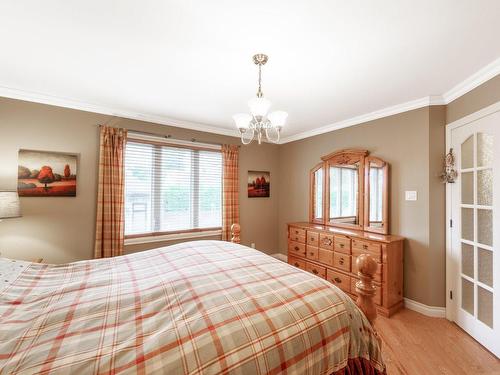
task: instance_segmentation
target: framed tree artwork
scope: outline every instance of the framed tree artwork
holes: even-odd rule
[[[248,198],[265,198],[270,197],[270,172],[266,171],[248,171]]]
[[[57,196],[76,197],[77,175],[77,155],[73,154],[54,152],[27,150],[20,149],[18,157],[18,190],[19,196],[43,197],[48,196]]]

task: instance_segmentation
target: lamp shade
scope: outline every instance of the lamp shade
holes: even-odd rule
[[[233,118],[238,129],[247,129],[249,126],[252,116],[248,114],[244,113],[234,114]]]
[[[283,111],[273,111],[275,112],[271,112],[268,116],[268,118],[271,122],[273,126],[280,127],[280,128],[284,126],[286,122],[288,115],[288,113]]]
[[[17,191],[0,191],[0,219],[12,218],[21,217],[20,204],[19,197]]]
[[[271,102],[265,98],[261,97],[256,97],[254,98],[253,98],[248,101],[248,105],[253,116],[266,116],[267,113],[271,105]]]

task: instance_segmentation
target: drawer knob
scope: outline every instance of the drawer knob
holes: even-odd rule
[[[312,271],[316,276],[318,273],[319,272],[315,269],[313,269]]]
[[[296,261],[294,264],[294,266],[299,267],[299,265]]]
[[[295,234],[299,234],[299,232],[297,231],[295,231]]]
[[[297,251],[299,251],[300,250],[298,246],[296,246],[293,248]]]
[[[368,249],[368,245],[363,245],[363,249],[366,250]]]
[[[339,261],[339,264],[342,265],[344,264],[344,260],[342,257]]]
[[[323,239],[323,244],[330,246],[332,244],[332,240],[328,238],[324,238],[326,239]]]
[[[310,252],[310,255],[313,256],[316,254],[314,252]]]
[[[341,283],[342,281],[339,277],[335,277],[334,280],[336,283]]]
[[[344,248],[344,244],[339,244],[340,248]]]

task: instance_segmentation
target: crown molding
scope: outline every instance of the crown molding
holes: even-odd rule
[[[143,113],[126,110],[118,108],[107,107],[75,100],[39,93],[16,89],[0,86],[0,97],[15,99],[61,107],[79,110],[101,114],[130,119],[193,130],[240,138],[238,130],[220,128],[205,124],[175,119],[164,116]]]
[[[284,144],[348,127],[357,125],[389,116],[424,107],[438,105],[446,105],[491,79],[500,74],[500,58],[497,59],[441,95],[433,95],[388,107],[317,128],[282,138],[278,144]],[[222,135],[236,137],[240,136],[237,130],[221,128],[205,124],[175,119],[164,116],[136,112],[117,108],[113,108],[45,94],[0,86],[0,97],[4,97],[86,111],[102,114],[154,123]]]
[[[441,96],[429,96],[410,101],[365,114],[357,116],[331,124],[283,138],[279,144],[283,144],[303,139],[333,131],[357,125],[382,118],[420,108],[427,107],[431,105],[440,105],[444,104]]]
[[[429,105],[430,106],[446,105],[447,103],[442,95],[432,95],[428,97]]]
[[[456,85],[445,93],[442,96],[446,104],[450,103],[461,96],[476,88],[482,84],[500,74],[500,57],[475,73]]]

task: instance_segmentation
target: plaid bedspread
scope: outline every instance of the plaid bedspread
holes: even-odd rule
[[[195,241],[115,258],[85,261],[62,265],[30,264],[0,294],[0,374],[58,373],[63,374],[168,374],[325,374],[362,373],[377,374],[385,372],[379,348],[369,323],[349,298],[330,283],[250,248],[226,242],[212,241]]]

